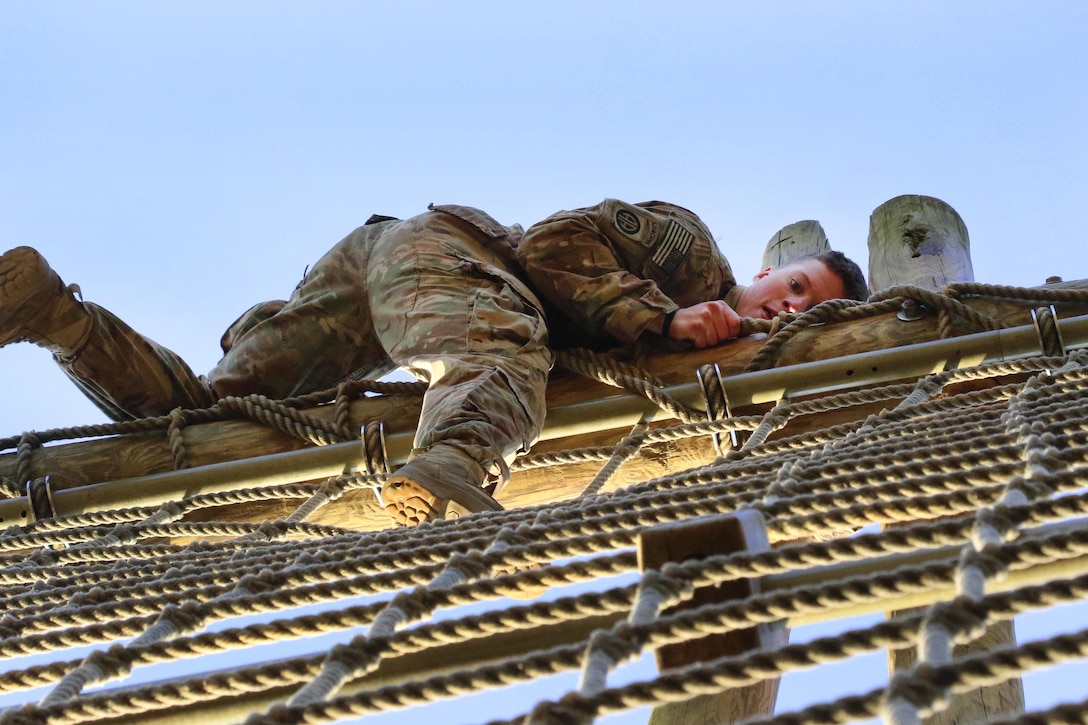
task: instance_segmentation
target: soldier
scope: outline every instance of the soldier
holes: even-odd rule
[[[781,312],[802,312],[825,300],[840,298],[864,300],[869,292],[860,267],[839,252],[807,256],[778,267],[769,267],[756,274],[750,287],[737,284],[730,266],[701,220],[689,210],[657,200],[633,205],[609,198],[596,206],[559,212],[529,228],[518,248],[518,261],[538,293],[560,313],[550,309],[549,330],[553,349],[575,346],[599,349],[645,339],[666,338],[704,348],[739,336],[741,317],[769,319]]]
[[[740,316],[768,317],[783,309],[796,311],[838,296],[865,297],[860,270],[840,255],[806,259],[759,273],[750,287],[740,287],[702,222],[688,210],[658,202],[636,205],[609,200],[596,207],[557,214],[524,232],[520,226],[503,226],[479,209],[445,204],[406,221],[376,215],[328,251],[309,271],[288,300],[260,303],[243,314],[222,337],[223,358],[207,376],[196,376],[178,355],[139,334],[105,309],[77,299],[36,250],[19,246],[0,257],[0,345],[29,340],[50,350],[61,369],[114,421],[162,415],[177,407],[205,408],[221,397],[257,393],[278,399],[329,388],[350,377],[379,377],[399,366],[428,382],[411,457],[382,487],[382,504],[397,524],[412,525],[435,518],[502,508],[482,486],[500,485],[509,475],[508,462],[535,442],[545,418],[544,391],[552,360],[544,304],[525,281],[532,280],[552,305],[550,331],[558,346],[609,346],[651,336],[707,346],[738,336]]]
[[[376,215],[337,244],[312,267],[287,301],[264,302],[245,312],[222,337],[223,358],[207,376],[197,376],[178,355],[138,333],[108,311],[92,303],[81,303],[35,250],[19,246],[0,257],[0,345],[27,339],[49,349],[60,367],[93,402],[114,421],[162,415],[177,407],[208,407],[221,397],[257,393],[278,399],[329,388],[349,377],[379,377],[400,365],[428,382],[411,460],[387,481],[382,494],[384,507],[398,523],[410,525],[435,517],[502,508],[480,485],[509,475],[506,461],[534,442],[546,411],[543,395],[552,359],[540,302],[515,272],[514,249],[524,230],[519,226],[505,227],[480,210],[459,206],[432,206],[428,212],[404,221]]]

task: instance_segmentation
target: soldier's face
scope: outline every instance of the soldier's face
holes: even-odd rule
[[[845,290],[842,280],[819,259],[808,258],[777,267],[769,267],[756,274],[751,285],[742,292],[735,311],[742,317],[770,319],[780,312],[802,312],[823,301],[845,297]]]

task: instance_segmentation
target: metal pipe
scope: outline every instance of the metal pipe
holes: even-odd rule
[[[722,384],[733,407],[877,384],[990,362],[1015,360],[1042,354],[1042,344],[1033,324],[986,332],[725,377]],[[216,493],[247,487],[274,485],[320,479],[356,470],[364,462],[360,442],[349,442],[83,486],[52,492],[57,515],[104,511],[122,506],[153,505],[198,493]],[[540,440],[549,440],[617,428],[629,428],[641,420],[664,419],[669,414],[641,396],[626,394],[549,409]],[[1056,321],[1068,350],[1088,347],[1088,314]],[[34,517],[25,497],[0,501],[0,523],[24,523]],[[390,465],[402,465],[412,447],[413,432],[390,433],[385,441]],[[666,388],[666,392],[683,404],[700,409],[704,407],[702,390],[696,381]]]

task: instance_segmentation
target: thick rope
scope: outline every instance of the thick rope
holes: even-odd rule
[[[648,702],[655,704],[705,691],[709,669],[666,674],[639,690],[608,687],[609,673],[622,662],[661,644],[954,583],[960,596],[897,629],[862,629],[870,647],[907,646],[920,632],[924,643],[922,667],[878,691],[776,719],[811,723],[885,707],[891,719],[922,717],[965,682],[1016,675],[1037,661],[1053,661],[1081,648],[1058,636],[1022,657],[979,664],[950,660],[951,644],[1006,613],[1018,594],[1021,610],[1071,594],[1061,582],[1000,596],[988,593],[989,583],[1003,571],[1088,553],[1088,534],[1074,530],[1043,537],[1015,537],[1021,528],[1088,515],[1088,494],[1081,490],[1088,466],[1088,378],[1083,354],[998,364],[928,376],[918,382],[779,404],[761,418],[690,422],[653,431],[638,426],[621,445],[586,450],[586,460],[608,461],[580,500],[485,514],[398,531],[362,533],[304,523],[345,491],[376,486],[387,467],[377,460],[370,476],[337,477],[321,482],[193,497],[170,505],[55,519],[0,533],[0,576],[7,605],[0,619],[0,656],[114,642],[81,661],[59,662],[12,673],[9,687],[56,685],[41,705],[3,713],[2,722],[74,722],[138,713],[273,687],[305,685],[290,703],[251,717],[251,722],[313,722],[425,701],[580,667],[580,687],[554,704],[532,710],[534,721],[601,714]],[[667,573],[644,576],[639,590],[628,586],[441,623],[426,623],[438,609],[494,599],[535,586],[556,586],[632,572],[634,538],[648,526],[755,507],[768,517],[771,540],[803,540],[876,522],[915,522],[898,530],[671,565]],[[345,696],[336,691],[386,657],[549,621],[626,610],[626,620],[558,652],[533,652],[516,661]],[[370,631],[322,659],[311,657],[128,694],[83,695],[84,688],[163,658],[193,656],[206,649],[238,648],[289,632],[317,632],[361,625]],[[817,591],[775,592],[693,613],[662,615],[662,608],[693,586],[927,547],[961,546],[959,560],[821,584]],[[751,430],[744,446],[706,466],[598,495],[624,460],[648,444],[727,430]],[[353,439],[348,404],[352,382],[331,393],[335,423],[319,422],[285,401],[231,400],[209,415],[246,416],[318,444]],[[184,634],[213,621],[386,592],[391,600],[294,624],[254,625],[253,632]],[[180,516],[226,503],[278,498],[302,502],[287,518],[259,525],[186,521]],[[731,682],[759,680],[830,656],[807,644],[736,659]],[[775,436],[794,418],[887,401],[881,414],[799,435]],[[828,307],[814,315],[771,321],[767,331],[783,341],[804,325],[872,312],[889,300]],[[161,421],[179,465],[184,465],[183,426],[204,419],[201,411],[177,411]],[[920,300],[941,313],[941,324],[979,324],[962,313],[953,294]],[[659,383],[626,369],[599,376],[619,381],[630,375],[641,396],[658,397]],[[28,474],[32,450],[49,437],[22,436],[18,462]],[[985,390],[958,392],[951,385],[976,380],[1001,381]],[[163,545],[160,539],[206,538],[189,546]],[[552,460],[526,458],[524,465],[563,465]],[[710,676],[711,688],[734,687]],[[661,686],[674,677],[680,692]],[[838,652],[854,646],[837,637]]]

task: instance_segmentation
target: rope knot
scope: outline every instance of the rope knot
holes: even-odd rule
[[[938,626],[945,630],[956,642],[963,643],[976,639],[984,634],[987,624],[985,610],[979,608],[976,602],[962,596],[950,601],[936,603],[931,606],[926,613],[920,633],[932,625]]]
[[[469,555],[458,553],[451,556],[448,560],[447,569],[453,569],[462,574],[460,578],[472,580],[485,577],[491,575],[491,567],[483,562],[478,555]]]
[[[132,525],[126,524],[119,524],[112,529],[105,537],[107,541],[114,542],[119,544],[132,543],[138,540],[138,533]]]
[[[350,675],[365,671],[375,662],[379,659],[386,646],[383,641],[372,641],[368,638],[360,635],[345,644],[337,644],[330,651],[325,663],[336,663],[347,669]]]
[[[10,615],[4,615],[0,620],[0,639],[10,639],[19,637],[22,633],[21,627],[18,626],[18,621]]]
[[[414,621],[432,609],[430,603],[431,593],[424,585],[410,590],[398,592],[379,616],[385,616],[387,612],[394,613],[394,625],[409,621]]]
[[[88,590],[74,593],[69,599],[67,603],[67,607],[76,608],[90,604],[97,604],[113,597],[108,597],[104,591],[100,586],[96,586]]]
[[[640,590],[644,588],[653,591],[661,598],[663,603],[682,601],[691,597],[695,591],[694,582],[695,574],[681,563],[673,562],[668,562],[659,570],[650,570],[643,572],[640,584]]]
[[[885,690],[883,706],[885,721],[895,725],[920,725],[921,717],[947,705],[948,695],[945,690],[918,676],[923,667],[924,663],[909,672],[897,672],[891,679]]]
[[[638,651],[639,647],[634,641],[631,625],[626,622],[619,622],[610,630],[596,630],[590,637],[587,649],[604,656],[613,667],[620,664]]]
[[[279,586],[279,576],[267,569],[265,569],[256,574],[248,574],[242,577],[237,583],[234,590],[238,595],[249,594],[255,595],[274,590]]]
[[[317,494],[325,496],[331,501],[335,501],[343,495],[346,481],[343,477],[336,477],[334,476],[327,479],[318,486],[317,490]]]
[[[965,548],[961,553],[956,574],[956,582],[959,593],[973,600],[980,600],[985,594],[986,581],[1003,578],[1007,568],[1004,562],[992,552],[999,551],[999,543],[987,544],[985,550],[980,550],[973,547]]]
[[[290,529],[290,524],[283,520],[264,520],[251,535],[259,535],[270,541],[276,540],[284,537]]]
[[[85,663],[100,670],[105,679],[109,679],[128,675],[132,668],[132,658],[127,648],[119,644],[114,644],[106,650],[97,650],[93,652],[86,658]]]
[[[766,330],[768,337],[773,337],[788,324],[792,320],[793,316],[788,313],[781,312],[769,321],[769,325]]]
[[[999,545],[1004,542],[1012,541],[1018,538],[1019,532],[1017,525],[1007,516],[1007,508],[1004,504],[1000,503],[994,507],[981,509],[977,512],[972,530],[972,542],[977,550],[984,550],[989,545]]]
[[[567,692],[558,702],[544,701],[538,703],[529,714],[527,721],[528,725],[572,725],[587,722],[594,714],[595,710],[587,708],[585,702],[577,693]]]

